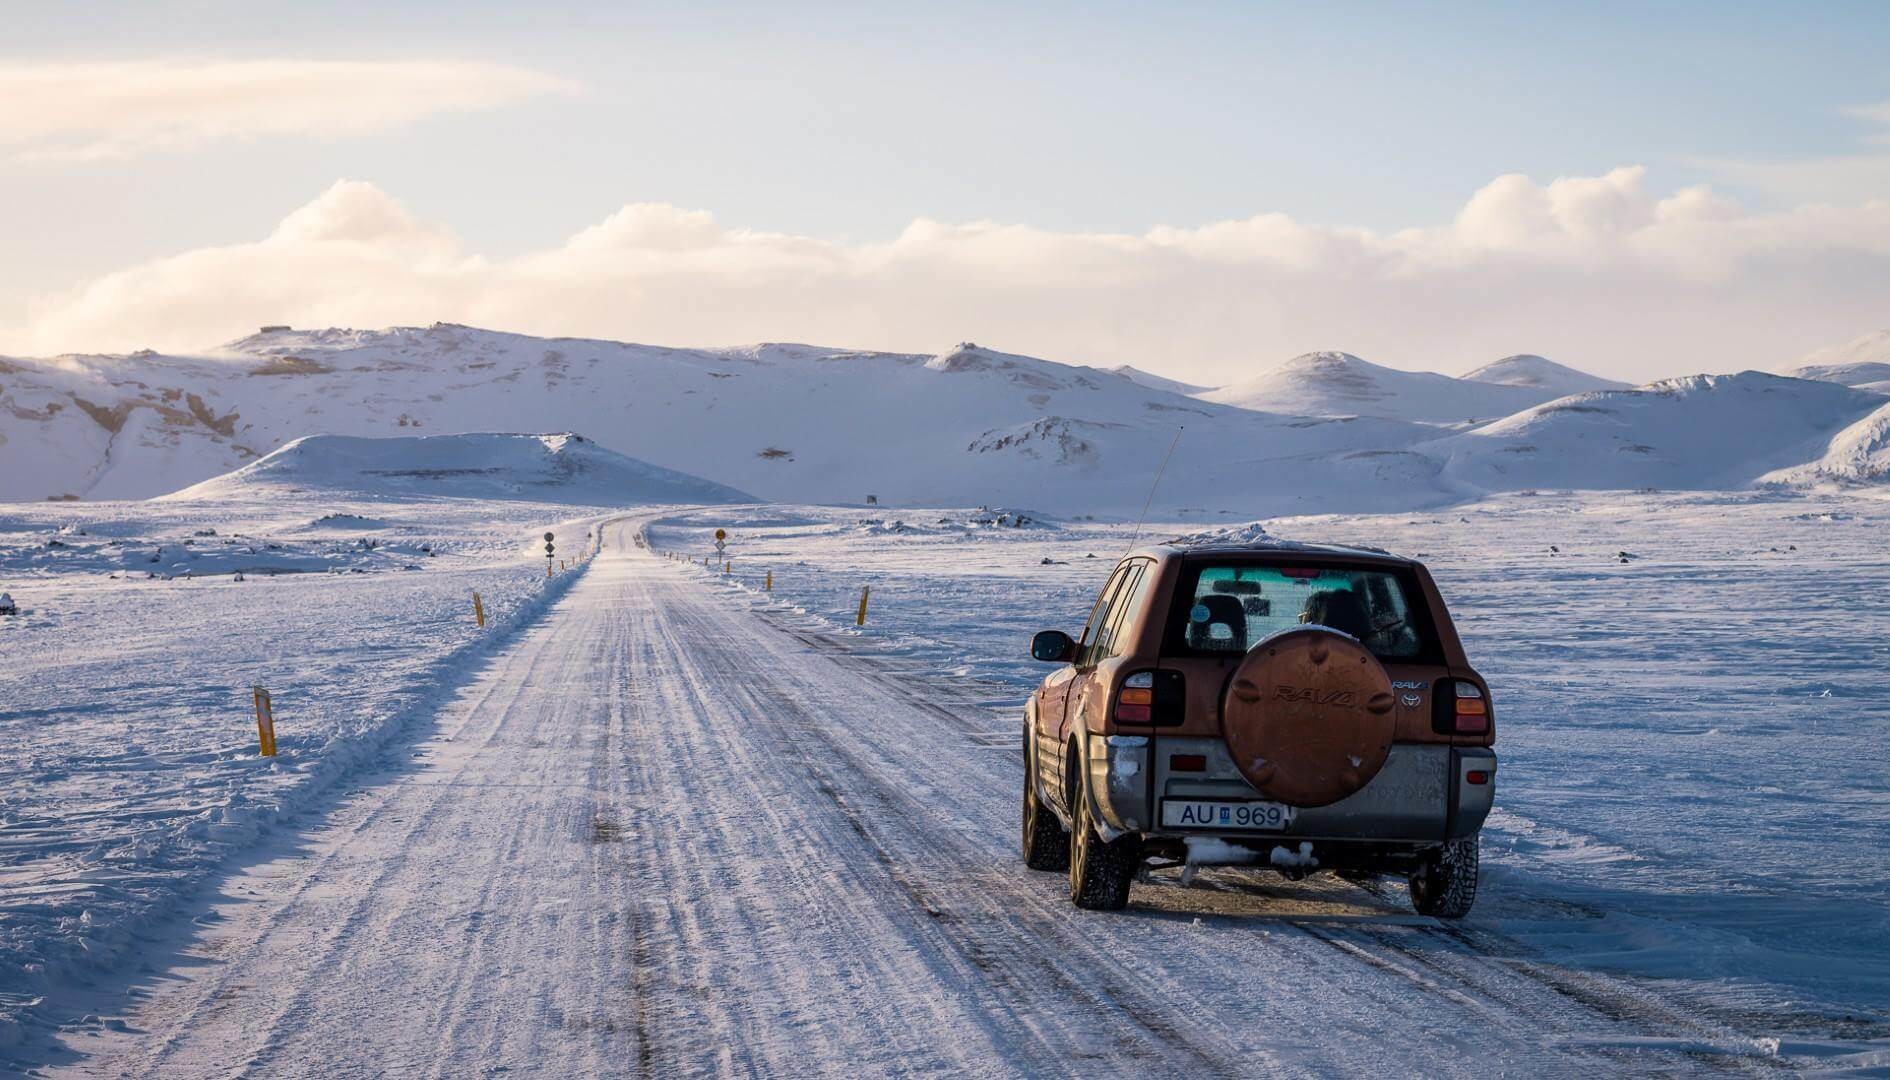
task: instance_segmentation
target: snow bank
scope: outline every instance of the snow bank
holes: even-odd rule
[[[1261,520],[1221,528],[1189,532],[1167,539],[1164,543],[1180,546],[1239,545],[1264,543],[1276,539]]]
[[[320,540],[217,535],[212,529],[209,535],[164,536],[137,538],[96,538],[84,532],[63,531],[24,543],[0,539],[0,567],[26,572],[66,573],[85,572],[164,578],[238,574],[266,576],[289,573],[361,573],[417,570],[436,554],[430,543],[419,539],[362,537],[350,540]]]

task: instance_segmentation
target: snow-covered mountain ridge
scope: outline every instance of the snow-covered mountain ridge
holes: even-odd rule
[[[299,438],[231,473],[196,484],[165,498],[218,499],[268,488],[319,489],[360,496],[406,498],[431,495],[609,506],[643,503],[720,503],[754,501],[753,497],[732,488],[620,455],[574,433],[538,435],[483,434],[371,437],[320,435]]]
[[[1506,357],[1460,376],[1462,380],[1517,387],[1525,387],[1552,394],[1557,397],[1592,391],[1629,388],[1629,384],[1601,378],[1533,354],[1520,354]]]
[[[1884,395],[1825,382],[1748,373],[1560,396],[1563,386],[1602,381],[1531,355],[1505,359],[1462,378],[1389,369],[1343,353],[1309,354],[1252,380],[1192,397],[1151,384],[1145,372],[1100,371],[965,344],[936,356],[773,344],[723,349],[669,348],[585,339],[541,338],[441,324],[426,328],[267,330],[201,355],[66,356],[42,360],[0,359],[0,500],[150,498],[232,471],[306,435],[401,436],[486,431],[581,431],[608,450],[767,500],[945,505],[1013,504],[1061,513],[1135,514],[1178,430],[1185,427],[1153,509],[1181,516],[1387,509],[1445,503],[1479,491],[1537,487],[1737,487],[1821,462],[1803,481],[1875,477],[1869,432],[1833,449],[1835,439],[1885,404]]]
[[[1466,378],[1460,379],[1432,372],[1409,372],[1381,366],[1344,352],[1323,351],[1303,354],[1263,373],[1198,395],[1201,399],[1245,408],[1312,415],[1358,415],[1397,418],[1428,423],[1455,423],[1498,418],[1562,394],[1535,386]]]

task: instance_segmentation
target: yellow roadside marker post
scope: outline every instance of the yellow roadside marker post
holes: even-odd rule
[[[725,577],[731,573],[732,562],[725,562],[724,567],[724,571]]]
[[[259,755],[272,757],[277,755],[272,704],[269,691],[259,686],[252,686],[259,741]]]
[[[772,574],[770,569],[766,575],[764,586],[764,591],[771,591],[772,587]]]
[[[479,628],[484,628],[486,621],[486,617],[481,596],[477,590],[472,592],[474,613],[476,624]]]
[[[856,626],[863,627],[866,623],[870,586],[865,586],[862,590],[856,621]]]

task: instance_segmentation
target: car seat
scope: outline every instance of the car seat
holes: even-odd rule
[[[1364,641],[1372,632],[1365,606],[1355,591],[1349,589],[1321,590],[1310,595],[1304,605],[1301,619],[1303,623],[1321,625]]]
[[[1198,598],[1186,632],[1190,649],[1218,652],[1245,652],[1247,645],[1247,628],[1246,617],[1241,598],[1233,595],[1211,593]],[[1223,637],[1214,635],[1212,629],[1216,625],[1227,626],[1231,636]],[[1196,614],[1200,614],[1204,608],[1208,617],[1198,620],[1191,618]]]

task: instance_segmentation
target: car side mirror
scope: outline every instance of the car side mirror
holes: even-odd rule
[[[1066,633],[1056,630],[1045,630],[1034,635],[1031,644],[1031,654],[1033,659],[1044,662],[1065,662],[1074,660],[1076,652],[1076,644]]]

